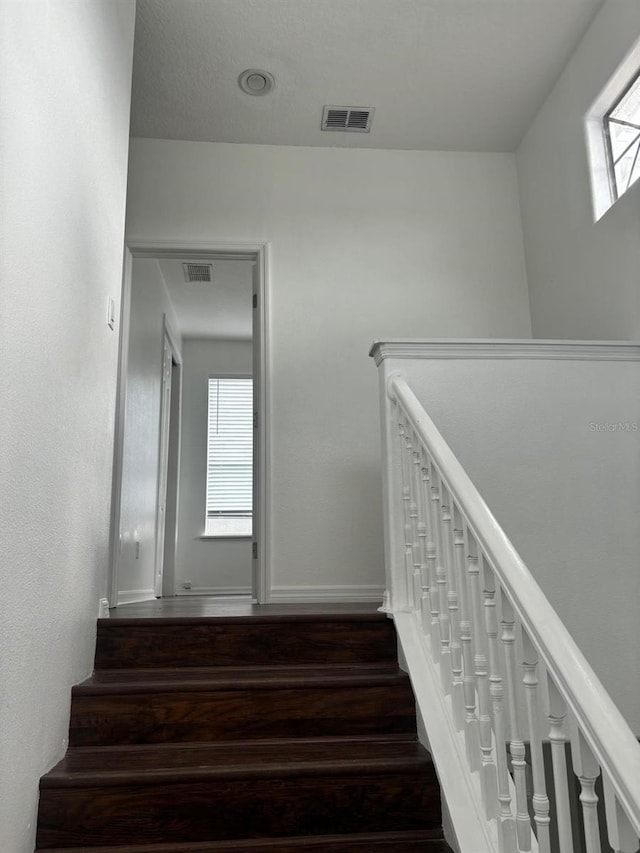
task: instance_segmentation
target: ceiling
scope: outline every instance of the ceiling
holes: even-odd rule
[[[603,0],[137,0],[131,131],[133,136],[240,143],[439,150],[514,151]],[[376,107],[370,134],[319,131],[324,104]],[[270,94],[258,97],[242,93],[237,83],[239,74],[250,67],[273,73],[277,84]]]
[[[158,260],[159,267],[178,318],[180,334],[187,338],[252,339],[252,274],[253,262],[248,260],[218,260],[208,261],[198,258],[193,263],[213,263],[213,283],[186,283],[182,264],[187,261],[168,259]]]

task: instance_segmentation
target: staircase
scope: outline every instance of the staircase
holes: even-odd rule
[[[37,849],[41,853],[227,853],[245,851],[340,853],[374,851],[441,853],[449,850],[442,838],[439,787],[429,755],[417,741],[414,699],[407,676],[397,667],[395,631],[391,620],[373,612],[174,618],[118,618],[99,620],[95,675],[73,690],[69,748],[65,758],[41,780]]]

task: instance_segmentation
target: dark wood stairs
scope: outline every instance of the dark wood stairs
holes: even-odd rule
[[[379,613],[332,613],[180,618],[118,618],[99,620],[95,675],[73,690],[69,748],[65,758],[41,780],[37,851],[52,853],[230,853],[238,851],[341,853],[375,851],[442,853],[449,850],[442,838],[439,788],[429,755],[417,741],[414,700],[407,676],[397,668],[394,624]]]

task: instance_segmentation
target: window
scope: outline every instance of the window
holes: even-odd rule
[[[612,193],[616,201],[640,176],[640,73],[638,73],[628,87],[604,116],[604,126]]]
[[[585,116],[585,126],[591,181],[594,221],[598,221],[615,203],[640,177],[640,38],[622,60],[598,95]]]
[[[205,536],[252,536],[253,462],[253,395],[252,378],[221,378],[209,378],[208,397],[208,429]]]

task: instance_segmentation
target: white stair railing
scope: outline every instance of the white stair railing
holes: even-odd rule
[[[395,619],[402,650],[453,824],[454,840],[462,853],[526,853],[538,850],[542,853],[609,853],[636,853],[640,835],[640,745],[576,644],[402,375],[389,375],[385,405],[386,500],[388,561],[384,609]],[[597,791],[604,791],[603,806]]]

